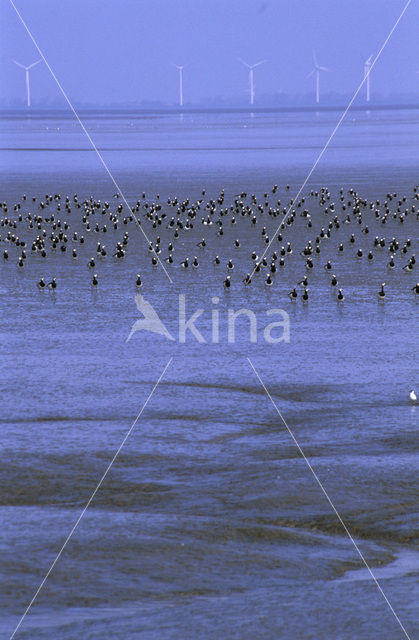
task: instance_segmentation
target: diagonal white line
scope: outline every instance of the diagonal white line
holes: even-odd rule
[[[319,154],[296,195],[293,199],[293,203],[289,207],[287,211],[284,215],[275,232],[258,261],[260,262],[265,256],[283,223],[287,218],[290,212],[317,166],[344,119],[349,110],[382,53],[392,35],[411,2],[411,0],[408,0],[403,9],[386,38],[383,43],[379,51],[373,61],[368,71],[364,76],[362,80],[333,130]],[[251,277],[255,274],[256,266],[255,266],[250,276]]]
[[[123,447],[129,437],[160,382],[173,359],[171,356],[158,379],[144,403],[139,413],[132,424],[102,476],[93,492],[77,519],[71,530],[44,577],[15,628],[9,639],[12,640],[17,632],[45,583],[59,559],[72,536],[103,482]]]
[[[109,176],[115,187],[120,194],[128,210],[135,218],[138,227],[149,244],[152,244],[142,227],[141,223],[131,208],[104,159],[83,123],[66,93],[44,55],[35,39],[13,1],[14,0],[9,0],[9,1],[33,43],[56,83],[87,138]],[[172,280],[164,265],[161,261],[153,246],[154,253],[168,280],[173,284]]]
[[[353,537],[341,517],[318,476],[311,464],[305,455],[302,449],[284,418],[278,408],[270,393],[266,387],[251,360],[247,358],[248,361],[260,383],[265,392],[282,421],[311,472],[338,519],[348,537],[351,541],[365,566],[394,616],[405,636],[409,640],[411,639],[375,576],[372,571]]]

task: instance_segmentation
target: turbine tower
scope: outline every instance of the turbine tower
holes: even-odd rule
[[[319,88],[320,72],[323,71],[331,71],[327,68],[319,65],[317,59],[315,51],[313,49],[313,55],[314,67],[307,77],[311,77],[314,73],[315,74],[316,84],[316,101],[317,105],[319,103],[320,95]]]
[[[177,64],[173,65],[179,70],[179,106],[183,108],[183,70],[185,65],[175,65]]]
[[[366,83],[366,101],[370,103],[370,72],[372,61],[373,54],[372,56],[372,54],[365,60],[364,61],[364,79]]]
[[[253,106],[254,102],[254,69],[262,64],[266,62],[266,60],[263,60],[258,62],[253,65],[250,65],[241,59],[238,60],[245,66],[245,67],[249,69],[249,81],[250,101],[250,105]]]
[[[18,62],[14,60],[13,61],[14,63],[21,68],[25,69],[26,83],[27,103],[27,107],[31,107],[30,92],[30,87],[29,70],[40,62],[40,60],[37,61],[28,66],[25,66]]]

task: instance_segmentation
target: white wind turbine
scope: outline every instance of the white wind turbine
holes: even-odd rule
[[[183,70],[185,65],[175,65],[177,64],[173,65],[178,69],[179,73],[179,106],[182,107],[183,105]]]
[[[319,87],[320,71],[331,71],[327,68],[319,65],[317,59],[315,51],[313,49],[313,55],[314,67],[311,72],[307,75],[307,77],[311,77],[314,73],[315,74],[316,82],[316,102],[318,105],[320,96],[319,93]]]
[[[372,54],[365,60],[364,61],[364,79],[366,83],[366,101],[370,103],[370,71],[372,63],[372,59],[373,55]]]
[[[254,69],[262,64],[266,62],[266,60],[263,60],[258,62],[253,65],[250,65],[241,59],[239,57],[239,60],[243,65],[249,69],[249,79],[250,101],[250,105],[252,105],[253,107],[254,101]]]
[[[14,60],[13,61],[14,63],[25,70],[26,82],[27,103],[27,107],[31,107],[30,92],[30,87],[29,70],[40,62],[40,60],[37,61],[28,66],[25,66],[18,62]]]

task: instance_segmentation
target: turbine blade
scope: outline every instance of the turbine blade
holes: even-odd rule
[[[330,72],[330,69],[323,66],[318,66],[317,68],[318,70],[323,71]]]
[[[239,63],[240,62],[245,66],[250,69],[251,69],[251,66],[243,60],[240,58],[238,58]]]
[[[30,69],[35,66],[41,62],[41,60],[38,60],[27,67],[25,68]]]
[[[251,66],[250,68],[256,68],[256,67],[261,65],[267,62],[267,60],[262,60],[258,62]]]
[[[316,68],[313,68],[311,72],[308,74],[307,74],[306,78],[308,78],[312,76],[313,76],[314,72],[315,74]]]
[[[22,64],[18,62],[15,60],[12,61],[18,66],[24,69],[26,69],[26,67]]]
[[[314,49],[313,50],[313,59],[315,67],[319,66],[318,65],[318,63],[316,53]]]

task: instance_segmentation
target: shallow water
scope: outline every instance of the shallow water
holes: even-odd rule
[[[259,221],[256,232],[245,218],[219,238],[214,227],[198,227],[178,239],[170,284],[160,267],[152,267],[146,241],[131,224],[127,256],[121,263],[110,257],[97,265],[100,287],[92,292],[87,264],[99,238],[91,232],[76,262],[69,253],[31,256],[21,274],[14,258],[0,265],[1,347],[1,499],[0,632],[8,638],[170,357],[171,365],[15,637],[30,638],[392,638],[404,635],[248,363],[249,356],[290,428],[411,637],[419,634],[417,539],[418,408],[408,403],[408,389],[417,387],[418,309],[410,288],[417,282],[417,268],[408,274],[401,269],[404,258],[397,256],[397,269],[387,272],[388,250],[377,250],[372,264],[354,259],[355,247],[369,248],[375,235],[413,240],[410,254],[417,252],[417,220],[411,214],[402,225],[392,219],[386,227],[368,216],[369,236],[352,225],[343,225],[323,245],[310,278],[310,304],[292,304],[286,294],[306,272],[299,251],[328,219],[308,192],[326,184],[337,203],[340,189],[355,188],[363,198],[383,200],[388,192],[406,195],[409,207],[417,179],[419,111],[357,113],[348,117],[304,190],[314,225],[308,231],[300,217],[277,245],[290,241],[294,250],[269,290],[257,274],[248,289],[240,281],[251,268],[250,250],[263,251],[261,225],[273,233],[280,219]],[[262,196],[275,182],[284,207],[294,197],[340,114],[206,114],[88,117],[85,123],[129,202],[134,204],[144,189],[149,200],[171,196],[199,198],[203,186],[214,199],[224,186],[227,205],[243,190]],[[108,200],[115,210],[115,188],[72,118],[43,113],[41,117],[4,119],[1,124],[2,200],[8,200],[10,213],[23,192],[40,197],[58,192]],[[138,314],[134,301],[135,277],[140,271],[144,282],[143,295],[151,302],[173,335],[177,336],[178,293],[186,294],[187,310],[205,309],[197,325],[207,342],[199,345],[190,335],[185,344],[141,331],[125,342]],[[267,309],[280,307],[290,315],[290,342],[272,345],[263,340]],[[254,310],[259,330],[257,344],[250,344],[247,318],[238,319],[235,344],[227,343],[227,308]],[[345,303],[338,306],[323,265],[330,258],[345,294]],[[220,297],[220,343],[211,343],[212,296]],[[40,276],[57,277],[57,292],[39,292],[35,285]],[[232,290],[224,292],[225,261],[233,257]],[[148,236],[168,241],[168,231],[143,222]],[[196,253],[201,264],[197,270],[181,270],[180,261]],[[123,237],[125,227],[106,236],[107,249]],[[377,293],[382,281],[388,283],[386,304],[378,303]],[[67,216],[72,228],[81,228],[77,209]],[[204,252],[195,246],[205,232],[208,245]],[[347,238],[356,232],[357,244],[351,247]],[[223,259],[220,267],[212,264],[215,253]],[[342,255],[337,255],[338,242],[346,244]],[[232,248],[236,236],[242,241],[239,249]],[[29,200],[22,209],[37,211]]]

